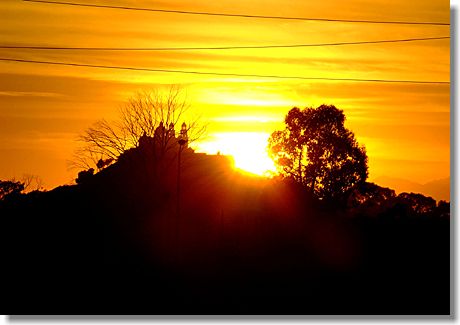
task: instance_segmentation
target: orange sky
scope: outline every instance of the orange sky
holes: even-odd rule
[[[247,152],[263,152],[264,139],[277,128],[281,128],[283,117],[292,106],[317,106],[324,103],[333,104],[345,111],[348,126],[368,151],[371,181],[386,176],[422,183],[449,177],[450,134],[449,85],[393,84],[223,77],[113,70],[0,62],[0,179],[19,177],[24,173],[40,175],[48,189],[72,181],[77,171],[68,171],[66,161],[71,158],[77,135],[99,118],[115,118],[120,105],[138,90],[159,88],[172,84],[180,84],[186,88],[191,105],[210,122],[208,136],[198,148],[209,152],[236,153],[235,143],[245,143]],[[0,44],[5,45],[33,45],[97,47],[166,47],[294,44],[449,36],[449,26],[387,25],[265,20],[187,15],[40,4],[7,0],[0,3]],[[113,52],[0,50],[0,57],[38,60],[229,73],[292,75],[311,77],[423,80],[449,81],[449,39],[425,42],[284,49],[170,52]],[[234,0],[196,2],[190,0],[150,1],[118,0],[109,2],[113,5],[185,10],[351,19],[433,21],[449,22],[449,1],[360,0],[352,1],[261,1]],[[107,4],[106,1],[82,0],[77,2]]]

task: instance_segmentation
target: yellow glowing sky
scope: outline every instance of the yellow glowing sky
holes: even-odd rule
[[[224,77],[112,70],[0,62],[0,179],[19,177],[24,173],[40,175],[48,188],[71,182],[77,171],[68,171],[66,161],[71,158],[77,135],[97,119],[116,117],[118,107],[137,90],[166,87],[170,84],[179,84],[186,88],[191,105],[209,122],[208,136],[196,149],[212,153],[220,152],[234,155],[237,165],[244,169],[273,167],[264,152],[267,138],[271,132],[282,127],[282,119],[290,108],[333,104],[345,111],[348,126],[368,151],[371,180],[381,177],[393,177],[421,183],[449,177],[449,114],[449,85],[390,84]],[[0,44],[5,45],[44,45],[93,47],[166,47],[294,44],[449,36],[449,26],[386,25],[264,20],[186,15],[40,4],[6,0],[0,2]],[[449,40],[438,41],[350,46],[255,50],[167,52],[113,52],[0,50],[0,57],[22,59],[214,72],[250,74],[291,75],[313,77],[424,80],[449,81]],[[113,0],[112,5],[145,7],[179,10],[245,13],[261,15],[300,16],[351,19],[433,21],[449,22],[449,1],[361,0],[350,1],[262,0],[253,1],[241,0],[205,1],[177,0]],[[107,1],[82,0],[74,2],[107,4]]]

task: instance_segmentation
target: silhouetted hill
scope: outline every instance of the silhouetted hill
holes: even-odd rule
[[[162,154],[143,147],[126,151],[117,162],[94,175],[81,178],[78,185],[59,187],[46,193],[36,192],[0,200],[0,213],[10,226],[8,239],[10,272],[9,278],[13,284],[7,307],[9,313],[53,314],[57,313],[138,314],[446,314],[450,312],[449,217],[429,199],[408,194],[399,196],[372,184],[355,194],[352,208],[316,200],[300,186],[287,180],[256,178],[236,173],[227,157],[198,154],[186,149],[181,152],[180,178],[178,183],[178,157],[176,149]]]
[[[402,192],[408,192],[421,193],[425,195],[429,195],[437,200],[441,200],[450,201],[450,178],[445,178],[428,182],[424,184],[422,184],[399,178],[389,177],[381,176],[383,177],[378,177],[375,181],[380,184],[394,189],[399,193]]]

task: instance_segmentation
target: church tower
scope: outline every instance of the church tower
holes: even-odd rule
[[[181,128],[179,136],[178,141],[181,146],[186,145],[188,143],[188,139],[187,128],[186,123],[184,122],[181,127]]]
[[[174,138],[175,136],[174,122],[173,124],[172,121],[169,125],[168,133],[168,137],[170,138]]]

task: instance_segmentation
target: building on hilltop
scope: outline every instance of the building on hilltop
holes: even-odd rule
[[[163,122],[160,122],[154,133],[153,137],[149,136],[145,133],[140,137],[138,148],[143,152],[158,158],[160,154],[176,155],[180,150],[183,158],[184,158],[182,163],[186,166],[200,166],[203,168],[225,168],[233,166],[233,159],[229,156],[223,155],[219,153],[217,154],[196,153],[193,149],[189,147],[189,142],[188,131],[186,123],[182,123],[181,128],[176,137],[176,133],[173,122],[169,124],[168,128],[165,128]]]
[[[175,147],[181,146],[181,150],[192,151],[192,149],[188,147],[188,136],[187,127],[186,123],[183,123],[178,137],[176,137],[176,133],[172,121],[166,129],[162,121],[158,126],[155,130],[153,136],[147,135],[145,131],[139,139],[138,144],[138,149],[144,150],[148,152],[152,151],[156,154],[163,154]]]

